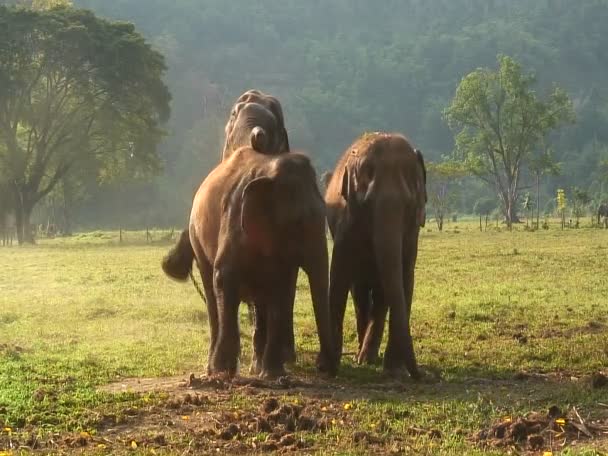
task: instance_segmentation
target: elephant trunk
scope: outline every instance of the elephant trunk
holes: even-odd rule
[[[320,371],[326,372],[332,375],[336,374],[338,360],[337,360],[334,348],[334,341],[330,318],[328,293],[329,281],[327,242],[325,231],[325,220],[323,217],[323,222],[314,227],[314,232],[312,237],[314,246],[307,253],[303,268],[308,277],[313,306],[320,345],[320,352],[317,361],[317,366]]]
[[[388,370],[397,370],[405,366],[414,377],[417,373],[409,322],[410,318],[411,296],[406,296],[406,291],[404,286],[410,282],[404,275],[405,271],[409,275],[409,265],[405,265],[408,270],[404,271],[404,247],[404,234],[406,230],[405,208],[395,201],[377,204],[374,216],[373,244],[380,282],[383,291],[385,302],[389,309],[389,330],[387,347],[384,359],[384,367]],[[413,286],[413,277],[410,278]]]
[[[252,148],[258,152],[265,153],[268,149],[269,144],[268,143],[268,136],[265,130],[261,126],[257,126],[252,129],[250,136],[250,140]]]

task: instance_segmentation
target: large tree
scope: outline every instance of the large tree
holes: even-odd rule
[[[571,100],[565,92],[556,86],[544,101],[539,98],[533,88],[536,81],[533,75],[523,73],[521,66],[509,56],[498,56],[499,68],[495,71],[485,68],[477,69],[462,79],[450,104],[444,113],[450,127],[456,131],[456,154],[461,158],[472,173],[493,186],[499,197],[508,227],[517,219],[516,206],[520,191],[522,172],[533,153],[550,132],[564,123],[575,119]]]
[[[0,6],[0,160],[14,195],[19,242],[32,241],[29,219],[34,206],[52,190],[68,174],[91,170],[105,178],[124,168],[136,173],[157,171],[160,166],[156,148],[164,133],[160,127],[169,117],[170,94],[162,79],[166,70],[163,56],[152,48],[135,29],[132,24],[102,20],[89,11],[63,7],[40,10]]]

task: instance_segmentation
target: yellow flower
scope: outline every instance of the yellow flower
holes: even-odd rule
[[[4,427],[4,431],[8,433],[11,433],[12,432],[12,428],[8,427]]]
[[[543,454],[543,456],[553,456],[553,453],[550,451],[545,451]]]
[[[186,415],[185,415],[181,417],[182,419],[182,420],[186,421],[190,419],[190,417]]]
[[[559,425],[563,425],[562,426],[566,424],[566,420],[564,418],[560,418],[555,420],[555,423]]]
[[[505,417],[504,416],[503,421],[506,422],[510,423],[512,421],[511,417],[507,417],[509,416]]]
[[[96,446],[101,449],[105,449],[106,447],[106,445],[102,443],[100,443]]]
[[[348,403],[344,404],[344,410],[348,411],[348,410],[352,409],[353,405],[351,403]]]
[[[131,447],[134,449],[138,448],[138,446],[136,442],[137,441],[132,441],[131,443]]]
[[[84,438],[88,438],[90,437],[90,433],[85,431],[81,431],[83,432],[80,432],[80,436]]]

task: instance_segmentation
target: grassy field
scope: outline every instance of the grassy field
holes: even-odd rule
[[[295,449],[321,454],[553,454],[584,455],[607,454],[608,438],[608,390],[601,373],[608,374],[608,281],[607,277],[608,231],[590,228],[559,230],[556,225],[538,232],[489,230],[481,233],[474,221],[449,224],[442,234],[429,224],[421,236],[412,326],[418,359],[427,371],[440,374],[440,382],[400,383],[384,378],[380,367],[355,366],[347,354],[337,380],[319,378],[311,365],[317,342],[305,277],[299,279],[296,309],[296,329],[299,359],[288,382],[269,383],[244,379],[232,385],[196,379],[187,382],[191,372],[200,377],[206,364],[207,326],[203,303],[191,285],[172,282],[160,270],[160,260],[171,244],[161,242],[146,244],[142,233],[126,233],[123,245],[118,244],[118,233],[98,232],[81,234],[68,239],[41,240],[37,246],[0,249],[0,454],[17,454],[33,449],[44,452],[108,454],[245,453]],[[249,325],[243,305],[241,323],[243,351],[240,372],[247,374],[250,354]],[[348,304],[345,351],[353,353],[356,348],[353,310]],[[555,412],[552,420],[546,417],[551,406]]]

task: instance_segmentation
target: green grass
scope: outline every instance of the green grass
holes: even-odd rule
[[[441,371],[441,384],[406,384],[402,389],[384,388],[381,368],[354,365],[348,356],[330,392],[333,404],[352,403],[345,425],[336,424],[326,433],[302,434],[319,453],[358,454],[399,449],[420,454],[506,454],[507,449],[485,450],[468,442],[468,436],[504,417],[546,410],[552,405],[577,408],[593,418],[607,417],[608,389],[592,389],[583,381],[572,381],[606,368],[608,361],[608,318],[606,260],[608,253],[608,230],[592,229],[505,232],[494,229],[481,233],[474,222],[450,223],[442,234],[429,224],[421,235],[412,323],[418,361],[427,369]],[[143,233],[125,232],[125,243],[118,245],[118,233],[94,232],[63,239],[41,240],[37,246],[0,248],[0,424],[10,429],[13,436],[104,432],[103,417],[110,413],[121,417],[130,407],[142,410],[165,403],[167,395],[99,392],[99,386],[129,377],[159,377],[203,372],[206,364],[207,324],[203,303],[190,284],[178,284],[163,276],[159,262],[171,244],[159,242],[146,245]],[[318,345],[305,277],[300,278],[296,306],[296,337],[301,360],[292,370],[312,382],[316,377],[311,361]],[[237,392],[211,403],[214,411],[256,409],[259,398]],[[567,450],[570,455],[600,454],[607,449],[606,440],[583,442]],[[243,351],[241,369],[247,373],[250,348],[249,327],[243,305],[241,324]],[[372,432],[387,439],[386,445],[354,444],[352,434],[356,429]],[[356,351],[353,309],[349,303],[346,319],[345,351]],[[441,440],[408,434],[412,426],[441,431]],[[174,451],[189,448],[183,434],[166,432]],[[518,382],[513,377],[521,371],[546,374],[546,380]],[[316,392],[278,393],[282,400],[311,400]],[[8,441],[6,429],[0,447]]]

